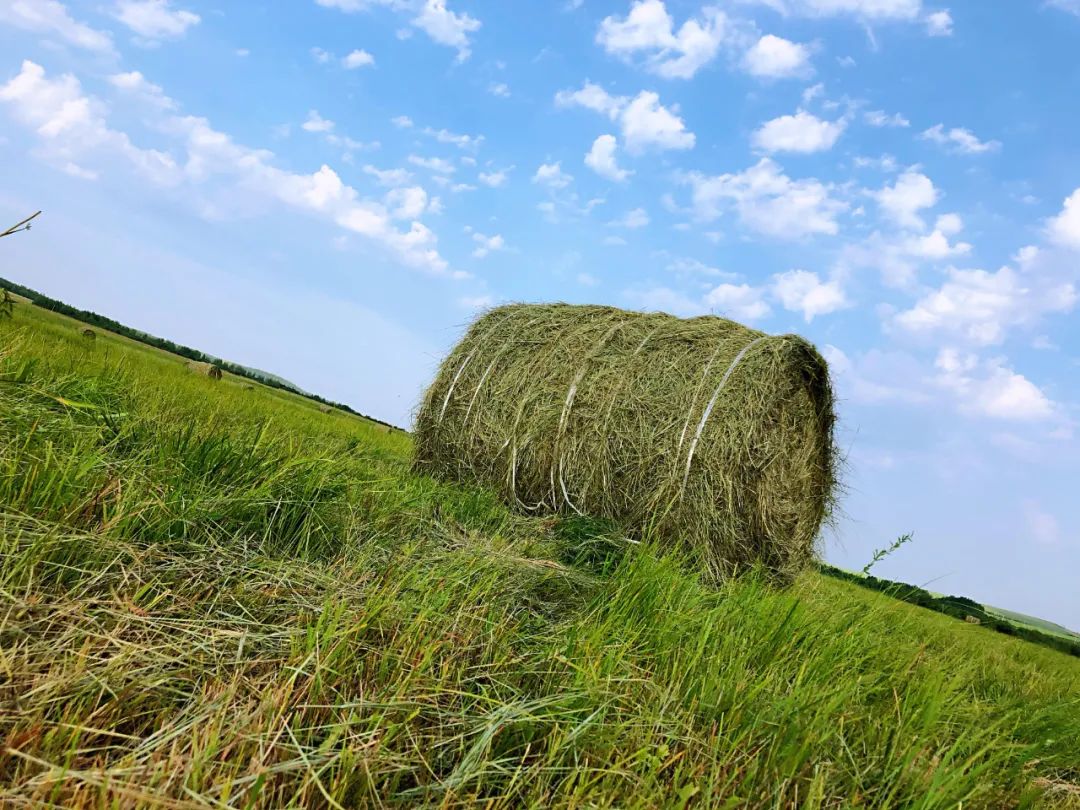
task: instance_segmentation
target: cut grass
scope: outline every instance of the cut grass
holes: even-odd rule
[[[409,437],[344,414],[324,415],[304,400],[198,378],[171,357],[118,342],[106,332],[90,345],[68,320],[21,305],[0,333],[0,805],[18,807],[342,807],[387,804],[593,807],[1078,806],[1075,787],[1080,778],[1080,661],[808,573],[782,591],[753,574],[715,589],[704,587],[677,554],[627,544],[611,525],[585,519],[529,519],[510,513],[485,491],[455,487],[409,474]]]

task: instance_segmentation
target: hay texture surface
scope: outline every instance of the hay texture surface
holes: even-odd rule
[[[830,514],[834,490],[833,399],[826,362],[810,343],[795,335],[769,336],[718,316],[687,319],[594,306],[514,304],[497,308],[479,318],[443,363],[421,406],[416,425],[416,469],[434,476],[493,488],[518,509],[531,513],[578,513],[615,519],[632,535],[685,546],[696,555],[708,579],[719,580],[758,561],[786,581],[813,559],[818,530]]]

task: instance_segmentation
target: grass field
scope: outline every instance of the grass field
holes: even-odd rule
[[[1080,660],[808,572],[787,590],[774,590],[753,574],[717,590],[706,589],[678,558],[625,542],[602,522],[516,517],[489,495],[409,475],[410,437],[280,391],[194,376],[178,359],[105,334],[90,342],[66,319],[22,304],[0,332],[0,807],[339,807],[392,805],[521,807],[949,807],[1080,806]]]

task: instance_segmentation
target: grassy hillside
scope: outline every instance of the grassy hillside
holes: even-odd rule
[[[1080,660],[811,573],[781,592],[750,575],[717,591],[704,588],[678,558],[626,543],[604,523],[516,517],[488,495],[409,475],[409,436],[345,413],[323,414],[310,399],[230,378],[218,382],[190,373],[178,359],[105,334],[88,342],[67,319],[22,304],[0,334],[0,807],[340,807],[380,805],[614,807],[931,807],[1080,806]]]

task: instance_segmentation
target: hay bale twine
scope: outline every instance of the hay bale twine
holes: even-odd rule
[[[684,546],[694,554],[708,580],[718,581],[757,562],[785,582],[813,560],[818,530],[831,513],[835,484],[833,396],[826,362],[811,344],[796,335],[771,336],[716,316],[682,319],[659,313],[640,313],[599,306],[512,304],[481,315],[443,363],[417,414],[414,468],[437,477],[494,488],[512,505],[527,513],[578,513],[615,519],[632,535]]]
[[[81,329],[80,334],[86,339],[91,341],[96,339],[96,334],[94,330],[90,328],[86,327]]]

